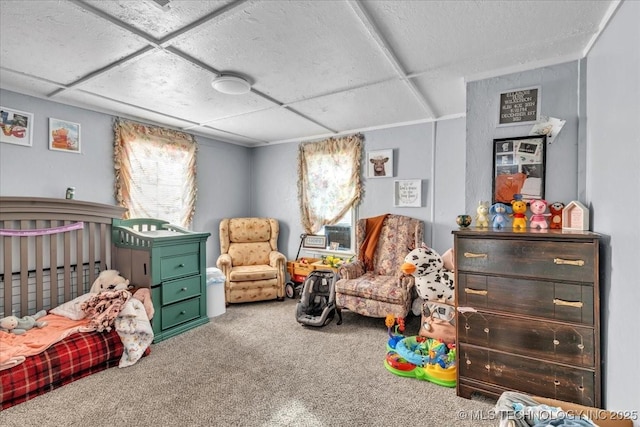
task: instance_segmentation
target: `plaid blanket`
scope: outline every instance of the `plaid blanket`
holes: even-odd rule
[[[55,344],[40,354],[29,357],[22,363],[12,368],[0,371],[0,390],[3,410],[10,407],[55,389],[96,372],[118,365],[123,352],[123,343],[114,328],[109,332],[91,332],[74,334]],[[148,355],[151,349],[147,348],[143,355]]]

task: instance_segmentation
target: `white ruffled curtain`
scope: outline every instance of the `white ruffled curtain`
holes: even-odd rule
[[[340,138],[331,138],[318,142],[300,144],[298,156],[298,197],[300,208],[302,225],[305,233],[314,234],[321,230],[323,226],[335,223],[359,203],[362,191],[361,175],[360,171],[363,137],[359,134]]]
[[[196,160],[197,144],[194,137],[183,132],[142,124],[121,119],[116,119],[114,125],[115,136],[114,144],[115,190],[118,204],[128,209],[125,218],[155,218],[188,228],[191,224],[195,211],[196,191]]]

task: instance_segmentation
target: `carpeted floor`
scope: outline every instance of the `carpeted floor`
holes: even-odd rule
[[[108,369],[1,412],[0,425],[21,427],[50,425],[61,426],[151,425],[164,426],[406,426],[496,426],[499,422],[492,417],[493,400],[481,398],[470,400],[457,397],[454,388],[446,388],[424,381],[396,376],[383,367],[387,334],[383,319],[368,318],[346,311],[342,326],[333,322],[322,328],[303,327],[295,319],[295,299],[282,302],[274,301],[232,305],[208,324],[152,346],[152,353],[132,367]],[[416,334],[419,326],[417,317],[409,317],[406,334]]]

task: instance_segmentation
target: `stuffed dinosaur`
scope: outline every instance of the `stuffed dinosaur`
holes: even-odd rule
[[[18,335],[23,334],[34,327],[39,328],[45,327],[48,323],[45,321],[40,321],[36,320],[47,314],[45,310],[41,310],[32,316],[24,316],[21,318],[14,316],[8,316],[0,319],[0,330]]]

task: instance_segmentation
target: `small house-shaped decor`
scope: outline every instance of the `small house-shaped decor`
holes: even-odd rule
[[[589,210],[580,201],[571,201],[564,209],[562,213],[562,230],[589,230]]]

